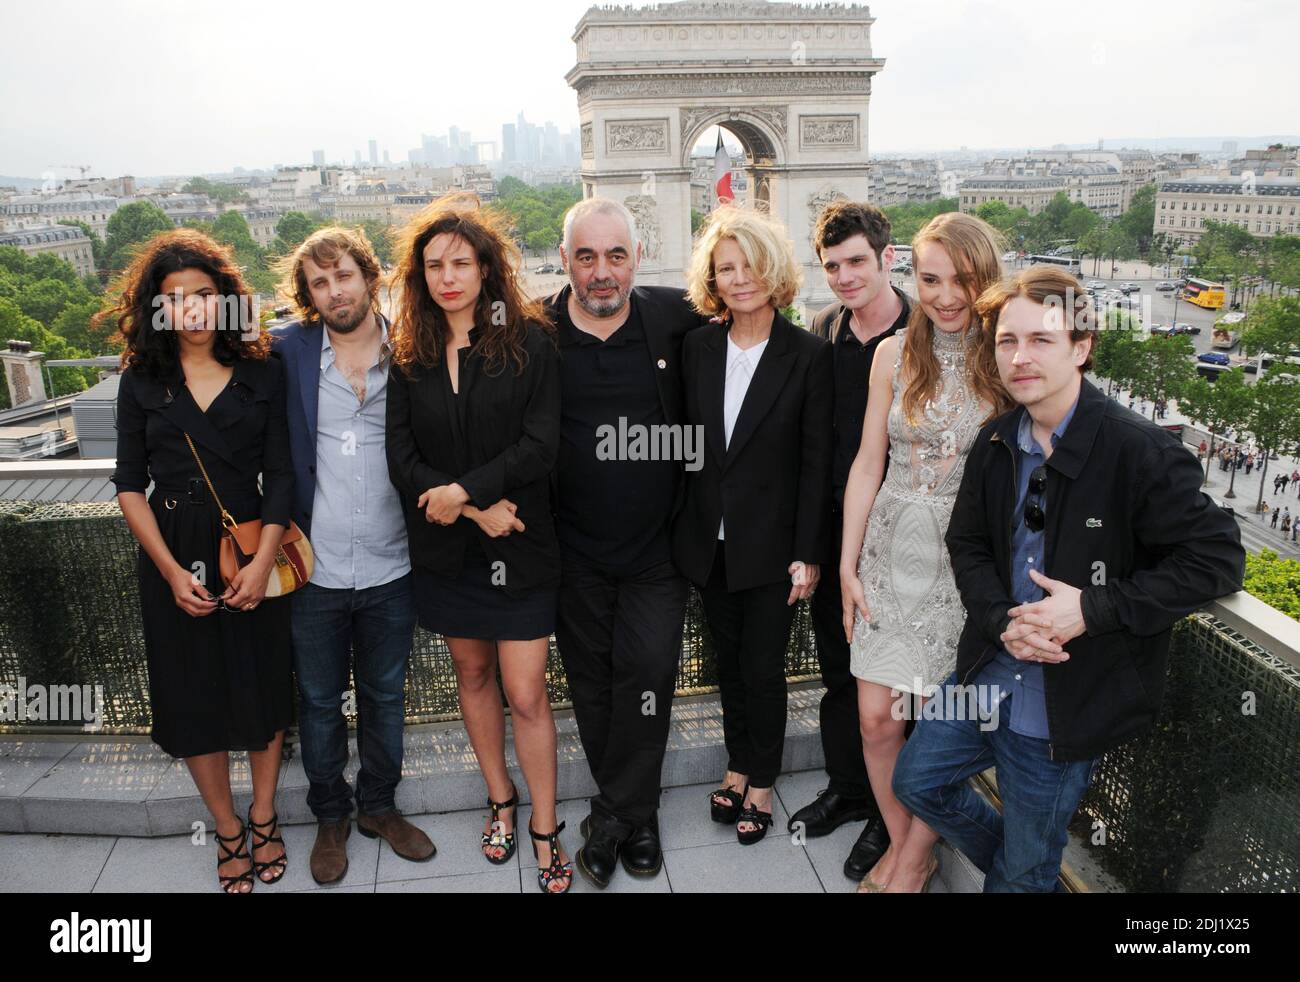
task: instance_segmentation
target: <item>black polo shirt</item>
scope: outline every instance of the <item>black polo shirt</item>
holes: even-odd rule
[[[837,508],[841,507],[850,469],[860,447],[869,390],[870,373],[875,352],[881,340],[895,334],[906,325],[910,312],[909,297],[892,286],[902,305],[899,315],[887,330],[863,344],[857,339],[850,324],[852,312],[846,308],[837,320],[828,326],[828,333],[833,342],[833,361],[835,380],[833,487],[833,498]]]
[[[576,328],[564,306],[555,313],[561,357],[562,399],[561,437],[558,464],[558,536],[563,550],[572,550],[588,561],[619,570],[631,570],[671,559],[668,526],[676,497],[682,464],[673,460],[626,459],[646,455],[633,442],[639,428],[651,435],[650,427],[666,425],[655,376],[655,368],[635,299],[630,299],[631,309],[627,321],[605,341]]]

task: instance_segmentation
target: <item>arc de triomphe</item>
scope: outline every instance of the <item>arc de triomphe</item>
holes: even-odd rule
[[[646,7],[591,7],[573,32],[578,62],[565,78],[577,93],[580,111],[584,195],[613,198],[627,204],[637,217],[644,250],[640,282],[679,284],[691,250],[690,201],[691,149],[709,127],[720,124],[734,134],[744,148],[751,201],[769,209],[788,226],[805,274],[804,292],[796,303],[811,309],[831,298],[808,238],[814,215],[838,195],[866,201],[869,181],[867,125],[872,76],[885,66],[871,52],[870,29],[873,21],[866,6],[825,3],[807,6],[788,2],[689,0]]]

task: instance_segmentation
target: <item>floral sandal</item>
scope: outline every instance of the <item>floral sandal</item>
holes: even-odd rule
[[[535,859],[539,858],[537,842],[547,840],[551,853],[551,861],[549,867],[538,869],[538,885],[541,892],[560,894],[568,892],[573,883],[573,861],[560,863],[558,858],[560,854],[558,839],[559,833],[565,829],[565,823],[561,821],[553,832],[542,834],[533,830],[530,817],[529,828]],[[553,891],[549,889],[551,882],[565,877],[568,881],[563,889]]]
[[[488,803],[492,812],[492,831],[482,833],[481,846],[488,861],[496,865],[505,865],[513,856],[516,849],[515,832],[501,832],[500,812],[507,808],[514,809],[518,802],[517,788],[512,785],[512,795],[506,802],[496,802],[489,798]],[[505,848],[505,853],[498,857],[487,851],[492,848]]]

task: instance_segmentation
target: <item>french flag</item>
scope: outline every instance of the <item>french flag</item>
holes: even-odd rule
[[[721,134],[721,129],[719,128],[715,153],[715,190],[718,204],[734,201],[734,195],[731,188],[731,175],[732,167],[731,160],[724,146]]]

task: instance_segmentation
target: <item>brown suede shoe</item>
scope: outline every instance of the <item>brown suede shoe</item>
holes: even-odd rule
[[[436,854],[436,848],[427,835],[409,822],[398,813],[394,811],[378,815],[357,814],[357,826],[360,833],[371,838],[380,837],[387,841],[397,855],[407,860],[421,862],[429,860]]]
[[[351,820],[345,819],[339,822],[329,823],[319,822],[317,835],[310,858],[310,870],[315,881],[322,885],[338,882],[346,875],[348,864],[346,841],[350,834]]]

